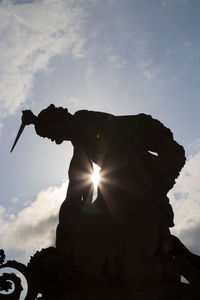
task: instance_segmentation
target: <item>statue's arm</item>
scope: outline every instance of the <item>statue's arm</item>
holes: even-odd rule
[[[185,161],[185,155],[184,148],[180,145],[174,140],[172,132],[160,122],[156,120],[149,116],[146,116],[146,128],[145,132],[142,136],[143,140],[143,144],[147,151],[144,155],[143,159],[149,169],[155,175],[164,178],[166,182],[166,186],[172,187],[175,182],[175,178],[177,178],[181,169],[184,165]],[[151,155],[148,151],[152,151],[157,153],[157,156]]]

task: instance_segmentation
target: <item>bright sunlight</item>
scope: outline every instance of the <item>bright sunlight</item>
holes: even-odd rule
[[[94,188],[97,188],[100,178],[100,169],[101,169],[98,165],[93,163],[93,172],[91,176],[92,181],[94,185]]]

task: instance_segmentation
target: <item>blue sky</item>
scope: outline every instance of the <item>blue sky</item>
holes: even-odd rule
[[[187,162],[175,186],[169,195],[175,212],[175,225],[174,232],[194,251],[200,254],[199,236],[200,232],[200,210],[199,183],[200,147],[199,124],[200,98],[200,40],[199,36],[200,20],[200,2],[195,0],[51,0],[19,1],[3,0],[0,4],[0,124],[1,131],[0,140],[1,181],[0,212],[0,247],[5,249],[8,257],[26,262],[36,249],[49,246],[54,242],[59,207],[65,196],[67,185],[67,172],[72,152],[70,143],[66,142],[59,146],[37,136],[31,126],[25,129],[13,153],[9,153],[20,125],[21,110],[30,109],[36,114],[51,103],[68,108],[71,113],[81,109],[96,110],[110,112],[116,115],[146,113],[160,120],[173,131],[175,139],[186,148]]]

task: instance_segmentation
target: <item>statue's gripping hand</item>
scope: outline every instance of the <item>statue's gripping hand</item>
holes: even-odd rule
[[[25,110],[23,111],[22,112],[22,124],[26,125],[35,124],[37,119],[37,117],[33,114],[31,110]]]

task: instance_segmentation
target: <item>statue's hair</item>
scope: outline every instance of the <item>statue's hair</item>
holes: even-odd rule
[[[44,128],[48,127],[48,125],[53,123],[55,122],[59,122],[63,121],[63,119],[69,120],[69,117],[72,115],[69,113],[67,108],[57,107],[56,108],[54,104],[52,104],[47,107],[47,108],[43,110],[38,114],[37,121],[35,124],[35,129],[37,133],[37,134],[41,135],[43,131]]]

